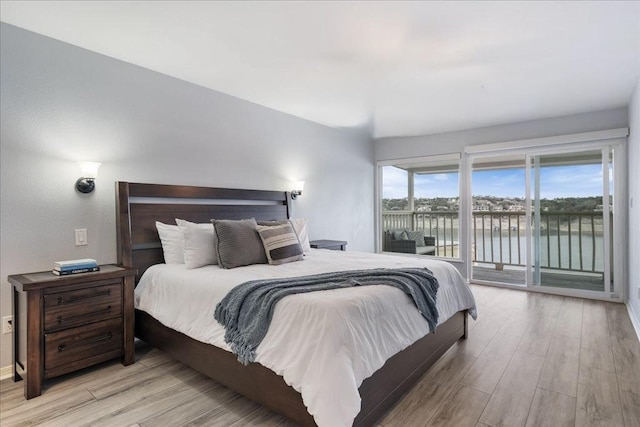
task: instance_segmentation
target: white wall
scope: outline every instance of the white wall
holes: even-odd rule
[[[11,314],[10,289],[6,277],[11,274],[50,269],[54,260],[87,257],[93,257],[104,263],[116,262],[115,197],[114,184],[117,180],[290,191],[290,180],[306,180],[305,192],[294,204],[294,216],[310,218],[310,238],[333,238],[349,241],[348,250],[373,251],[373,184],[374,180],[371,139],[363,132],[333,129],[297,118],[1,23],[1,55],[0,252],[1,316]],[[80,172],[75,161],[92,160],[102,162],[94,193],[84,196],[73,189]],[[7,367],[11,362],[11,335],[1,335],[0,366]],[[88,228],[89,246],[74,247],[73,228]]]
[[[421,156],[461,152],[467,146],[554,136],[624,127],[628,127],[628,112],[626,107],[617,109],[559,117],[522,122],[430,135],[410,137],[382,138],[375,141],[374,152],[375,161],[397,159]]]
[[[630,135],[628,139],[628,175],[629,213],[628,217],[629,229],[628,239],[629,251],[629,258],[627,274],[628,280],[628,302],[629,310],[637,332],[640,338],[640,272],[638,268],[638,262],[640,258],[640,146],[640,79],[637,84],[629,106],[629,117]]]

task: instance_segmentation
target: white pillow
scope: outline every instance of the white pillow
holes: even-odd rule
[[[294,219],[289,219],[292,225],[304,252],[310,252],[311,249],[310,244],[308,230],[308,219],[304,218],[298,218]]]
[[[212,223],[203,223],[199,224],[179,219],[175,219],[182,233],[184,244],[184,262],[187,269],[193,269],[202,267],[206,265],[218,264],[215,243],[215,235]]]
[[[164,255],[165,264],[185,264],[183,253],[184,248],[182,232],[177,225],[168,225],[157,221],[155,223],[161,242]]]

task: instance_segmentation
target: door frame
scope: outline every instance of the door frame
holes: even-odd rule
[[[626,272],[624,266],[627,255],[627,237],[625,232],[627,221],[627,190],[626,186],[627,170],[625,160],[626,156],[628,128],[569,135],[466,147],[461,162],[465,176],[464,194],[461,193],[467,207],[463,211],[466,216],[466,224],[472,224],[472,166],[475,159],[505,155],[523,155],[525,161],[526,233],[525,231],[526,286],[512,284],[480,281],[472,279],[472,252],[469,247],[466,251],[466,269],[467,277],[470,282],[509,288],[522,289],[539,292],[586,298],[622,301],[626,299]],[[604,284],[604,292],[544,287],[533,284],[532,258],[531,191],[531,158],[536,155],[559,154],[575,151],[593,151],[602,150],[603,180],[603,225],[605,229],[604,254],[605,277]],[[608,199],[609,191],[609,156],[603,155],[613,150],[614,175],[613,179],[614,191],[614,210],[616,217],[612,229],[609,225],[610,220]],[[468,226],[466,240],[471,246],[472,238],[472,227]],[[610,238],[615,243],[615,257],[610,256]],[[609,289],[613,271],[613,291]]]
[[[399,162],[410,163],[435,158],[460,156],[460,173],[459,177],[460,187],[460,260],[444,259],[455,266],[469,279],[471,275],[471,241],[472,227],[470,227],[472,215],[471,206],[471,157],[490,152],[494,154],[521,151],[533,152],[536,148],[547,149],[570,147],[591,148],[592,149],[609,145],[614,146],[614,170],[616,175],[614,182],[615,195],[614,200],[614,212],[616,212],[616,220],[613,225],[613,237],[615,244],[615,252],[611,266],[614,273],[614,292],[602,295],[599,291],[593,296],[587,291],[576,292],[572,289],[529,287],[496,283],[484,283],[494,286],[569,296],[615,301],[625,301],[627,297],[626,280],[626,264],[628,260],[627,230],[628,204],[626,151],[629,131],[627,127],[613,129],[547,137],[486,144],[470,145],[463,148],[461,157],[459,152],[431,155],[427,152],[422,156],[377,160],[375,170],[375,239],[376,253],[382,250],[381,239],[382,229],[381,218],[382,178],[381,167]]]

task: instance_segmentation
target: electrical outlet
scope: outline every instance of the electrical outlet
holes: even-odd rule
[[[13,316],[6,316],[2,318],[2,333],[4,334],[8,334],[13,332]]]

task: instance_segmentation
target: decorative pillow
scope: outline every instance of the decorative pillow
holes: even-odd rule
[[[226,269],[255,264],[266,264],[267,260],[263,244],[257,230],[257,224],[254,218],[245,220],[212,220],[217,238],[217,251],[219,264]]]
[[[416,247],[421,247],[425,246],[424,236],[425,238],[425,236],[423,231],[413,231],[405,230],[404,232],[407,236],[406,240],[415,240],[416,242]]]
[[[157,221],[155,224],[160,238],[164,256],[165,264],[184,264],[183,248],[184,248],[182,232],[177,225],[170,225]]]
[[[257,221],[257,225],[260,226],[276,226],[285,224],[289,224],[289,220],[273,220],[269,221]]]
[[[405,230],[392,230],[390,231],[392,240],[408,240],[408,238],[406,235]]]
[[[184,262],[187,269],[193,269],[202,267],[206,265],[217,264],[217,256],[215,242],[215,235],[213,227],[211,223],[205,223],[199,224],[179,219],[175,219],[182,233],[184,244]]]
[[[258,232],[262,241],[269,264],[276,265],[302,260],[303,258],[303,251],[296,234],[291,224],[287,223],[286,224],[274,226],[262,226],[258,225]]]
[[[294,219],[289,220],[297,236],[301,246],[304,252],[308,252],[311,250],[309,237],[308,230],[308,219],[304,218],[298,218]]]

